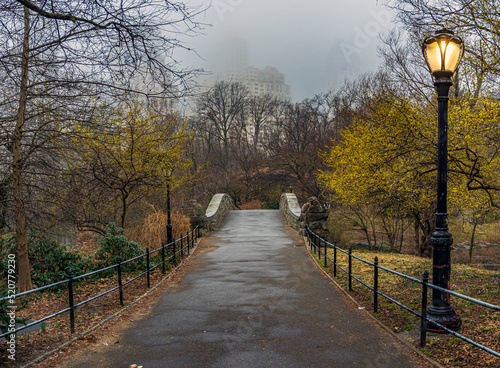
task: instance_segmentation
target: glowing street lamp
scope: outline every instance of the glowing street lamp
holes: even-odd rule
[[[428,66],[433,76],[438,98],[438,167],[436,225],[430,241],[433,247],[433,275],[432,284],[445,289],[450,289],[451,258],[450,249],[453,242],[452,236],[448,231],[447,196],[447,152],[448,98],[449,90],[453,83],[451,78],[458,67],[464,51],[462,39],[449,30],[441,30],[424,39],[422,46],[423,53]],[[432,304],[428,310],[427,315],[430,321],[427,329],[432,332],[445,333],[447,332],[431,322],[434,321],[452,330],[458,330],[461,325],[461,320],[449,303],[449,294],[440,290],[433,289],[432,296]]]
[[[437,78],[444,77],[451,77],[458,67],[464,52],[462,39],[454,34],[452,31],[444,30],[440,30],[433,35],[426,37],[422,46],[424,56],[431,73]]]

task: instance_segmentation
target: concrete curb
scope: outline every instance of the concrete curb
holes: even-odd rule
[[[168,274],[155,285],[146,292],[130,303],[121,309],[110,316],[107,317],[103,320],[89,329],[80,333],[76,336],[50,351],[43,354],[25,365],[21,366],[21,368],[26,368],[30,367],[35,364],[42,362],[50,356],[60,351],[64,348],[69,346],[81,338],[92,332],[106,323],[112,320],[118,316],[154,291],[158,287],[165,281],[171,277],[180,267],[184,266],[187,261],[193,256],[198,248],[198,246],[202,239],[199,239],[195,247],[192,248],[192,251],[187,258],[186,258]]]
[[[427,362],[433,365],[438,368],[446,368],[437,362],[426,355],[422,353],[423,352],[410,344],[395,333],[389,327],[384,324],[366,309],[359,310],[369,317],[373,321],[389,333],[400,342],[408,348],[414,352]],[[338,283],[334,280],[332,276],[325,271],[317,262],[308,250],[308,241],[306,237],[304,237],[304,242],[305,244],[304,249],[315,265],[323,274],[327,278],[351,301],[358,307],[364,307],[356,300]]]

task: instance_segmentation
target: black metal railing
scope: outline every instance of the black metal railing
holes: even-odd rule
[[[151,251],[147,247],[145,253],[130,259],[123,261],[117,256],[116,264],[75,277],[70,268],[67,272],[68,278],[58,282],[38,288],[1,298],[0,301],[21,297],[40,292],[67,284],[68,286],[68,307],[58,311],[50,315],[16,328],[15,331],[10,331],[0,334],[0,338],[23,330],[53,318],[64,313],[69,312],[71,334],[75,332],[75,309],[112,292],[118,289],[119,293],[119,302],[123,307],[123,287],[141,277],[146,276],[147,287],[150,288],[150,276],[152,271],[161,266],[163,275],[166,273],[165,263],[169,262],[174,265],[178,264],[179,260],[183,258],[185,250],[189,256],[194,244],[199,237],[199,226],[196,226],[192,231],[168,244],[164,244],[160,247]],[[115,269],[118,281],[118,285],[97,295],[75,304],[73,286],[76,281],[91,277]],[[125,282],[122,281],[122,276],[123,266],[126,264],[146,258],[146,267],[145,271]],[[151,256],[155,254],[161,255],[161,261],[151,267]],[[165,251],[169,251],[170,255],[166,257]]]
[[[497,357],[500,357],[500,352],[493,350],[434,321],[430,321],[427,317],[428,288],[432,288],[454,296],[480,306],[488,308],[496,311],[500,311],[500,306],[489,303],[446,289],[436,286],[429,282],[429,273],[425,271],[421,280],[379,265],[377,256],[372,262],[363,259],[352,254],[352,247],[347,251],[327,241],[306,226],[306,236],[308,240],[310,248],[314,253],[318,252],[318,258],[320,262],[322,255],[324,260],[324,268],[329,260],[332,264],[334,277],[337,277],[337,268],[348,275],[348,290],[352,292],[352,279],[356,280],[373,292],[374,313],[378,313],[378,297],[379,295],[402,308],[408,312],[420,318],[420,346],[424,347],[426,343],[427,325],[429,322],[460,339],[469,343]],[[392,298],[379,290],[379,269],[405,279],[416,283],[422,285],[421,304],[421,308],[420,312],[414,310],[400,302]],[[352,259],[357,260],[374,268],[374,281],[373,286],[369,285],[352,273]],[[347,270],[337,262],[337,254],[338,250],[348,256],[348,268]],[[333,248],[333,260],[328,254],[327,247]]]

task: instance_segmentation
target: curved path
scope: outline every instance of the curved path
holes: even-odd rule
[[[304,244],[294,231],[284,224],[284,216],[278,211],[261,210],[230,211],[219,230],[203,240],[205,246],[215,246],[213,250],[198,255],[192,268],[175,287],[161,296],[149,315],[134,323],[120,339],[120,343],[109,347],[104,355],[88,354],[83,364],[81,359],[73,360],[73,367],[128,367],[133,362],[146,368],[167,367],[189,368],[194,367],[288,367],[386,367],[396,368],[427,367],[426,363],[419,360],[388,333],[364,315],[335,288],[317,269],[304,250]]]

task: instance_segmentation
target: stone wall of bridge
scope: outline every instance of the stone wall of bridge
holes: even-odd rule
[[[318,230],[322,231],[327,229],[328,210],[322,206],[322,205],[316,197],[310,197],[306,203],[301,207],[295,194],[291,193],[283,193],[280,199],[280,208],[284,213],[290,226],[304,236],[304,231],[306,224],[313,230]]]
[[[284,213],[288,223],[292,228],[300,232],[303,228],[300,221],[301,213],[301,209],[297,198],[294,193],[282,193],[280,200],[280,210]]]
[[[225,215],[228,211],[233,210],[234,205],[232,198],[228,194],[222,193],[218,193],[213,196],[206,210],[199,204],[194,204],[193,213],[191,217],[191,223],[193,227],[200,225],[201,233],[203,234],[217,229]]]

